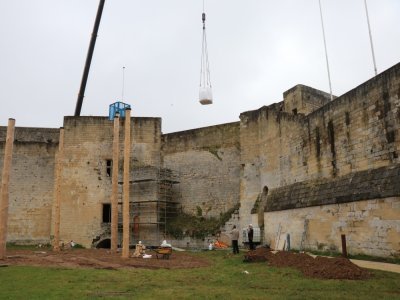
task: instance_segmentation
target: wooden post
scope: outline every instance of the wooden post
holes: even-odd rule
[[[125,130],[124,163],[123,186],[123,241],[122,254],[122,258],[129,258],[129,183],[129,179],[130,180],[129,176],[130,146],[130,112],[131,114],[130,108],[127,108],[125,112]]]
[[[118,245],[118,190],[119,156],[119,118],[118,113],[114,118],[114,128],[113,149],[112,172],[112,187],[111,210],[111,251],[116,253]]]
[[[341,235],[342,251],[342,256],[346,258],[347,258],[347,251],[346,242],[346,238],[345,234],[343,234]]]
[[[54,210],[54,230],[53,251],[60,251],[60,211],[61,193],[60,186],[61,184],[62,162],[64,155],[64,129],[62,126],[60,129],[58,154],[56,163],[55,182],[55,193],[54,197],[55,201]]]
[[[9,180],[10,172],[12,161],[12,155],[14,138],[15,124],[15,119],[9,119],[8,122],[7,133],[5,145],[5,149],[3,166],[1,187],[0,210],[0,259],[6,259],[6,251],[7,229],[8,214],[9,198]]]

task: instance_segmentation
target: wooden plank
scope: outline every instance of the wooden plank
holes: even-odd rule
[[[119,118],[118,113],[114,119],[114,128],[113,149],[112,172],[112,187],[111,210],[111,251],[116,253],[118,245],[118,184],[119,162]]]
[[[1,187],[0,210],[0,259],[5,259],[6,250],[7,232],[8,213],[9,201],[9,180],[12,161],[12,156],[14,139],[15,123],[15,119],[9,119],[8,122],[7,133],[5,147],[4,161],[3,166]]]
[[[129,165],[130,157],[130,142],[131,144],[130,137],[130,119],[131,111],[128,107],[125,112],[125,127],[124,158],[123,191],[123,239],[122,254],[122,258],[129,258],[129,208],[129,171],[130,163]]]

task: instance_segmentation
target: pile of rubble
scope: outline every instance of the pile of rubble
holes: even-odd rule
[[[356,280],[367,279],[370,275],[367,270],[361,268],[352,263],[350,260],[340,257],[335,258],[323,257],[316,257],[314,258],[304,253],[284,252],[278,252],[274,254],[270,249],[261,247],[253,251],[249,251],[245,256],[245,262],[258,262],[267,261],[269,266],[280,267],[292,267],[301,271],[305,276],[324,279],[349,279]]]

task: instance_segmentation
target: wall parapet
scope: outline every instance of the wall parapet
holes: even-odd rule
[[[15,135],[14,139],[15,143],[58,143],[59,139],[59,128],[41,128],[19,127],[15,127]],[[6,141],[6,135],[7,127],[3,126],[0,126],[0,143]]]
[[[240,143],[239,138],[240,122],[234,122],[219,125],[206,127],[195,129],[171,133],[165,134],[162,135],[162,150],[164,154],[169,154],[188,151],[189,150],[209,150],[213,151],[217,148],[230,147],[235,147],[239,148]]]
[[[300,182],[279,188],[273,189],[268,196],[267,203],[264,210],[266,212],[278,211],[324,205],[344,203],[374,199],[379,199],[400,196],[400,185],[397,184],[400,180],[400,165],[393,165],[395,166],[384,167],[351,173],[336,179],[319,179]]]
[[[393,85],[394,80],[400,77],[400,62],[386,70],[372,78],[354,88],[331,101],[326,104],[325,105],[309,114],[308,117],[311,119],[329,112],[334,110],[343,105],[347,105],[356,99],[362,99],[361,104],[368,93],[374,90],[374,88],[378,88],[386,90]]]

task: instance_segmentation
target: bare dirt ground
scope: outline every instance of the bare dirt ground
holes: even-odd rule
[[[360,268],[348,259],[340,257],[334,258],[322,257],[318,256],[314,258],[304,253],[284,252],[277,252],[275,254],[266,248],[259,248],[255,250],[248,252],[245,257],[245,260],[249,262],[267,261],[270,266],[279,267],[292,267],[301,271],[305,276],[309,277],[325,279],[345,279],[358,280],[370,278],[370,273],[365,269]]]
[[[66,250],[58,252],[54,252],[50,250],[12,250],[7,250],[7,258],[0,262],[3,265],[12,265],[34,266],[53,267],[76,268],[116,269],[129,268],[168,269],[191,268],[201,267],[210,265],[208,261],[202,258],[191,255],[187,252],[173,252],[169,259],[157,259],[154,252],[150,250],[146,251],[147,254],[151,254],[153,258],[133,258],[125,259],[121,258],[121,253],[112,253],[106,249],[76,249]]]

